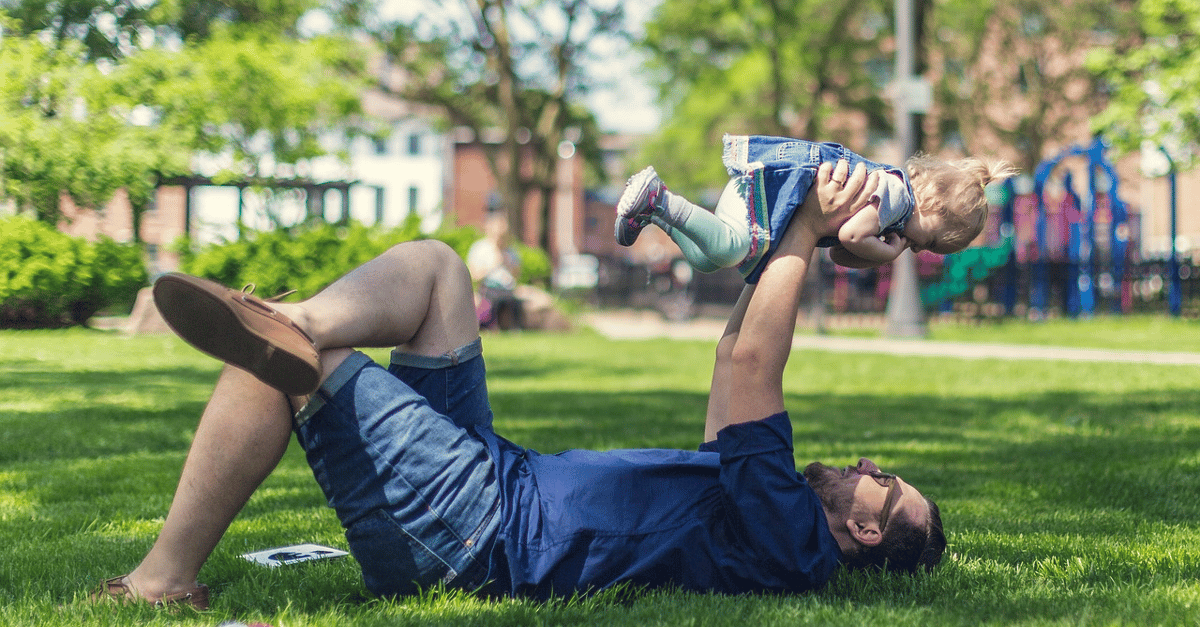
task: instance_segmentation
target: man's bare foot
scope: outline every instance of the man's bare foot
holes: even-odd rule
[[[198,610],[207,610],[209,606],[209,591],[207,586],[198,584],[175,591],[158,594],[146,594],[132,582],[132,574],[111,578],[104,581],[89,597],[92,602],[143,603],[147,603],[159,607],[186,605]]]

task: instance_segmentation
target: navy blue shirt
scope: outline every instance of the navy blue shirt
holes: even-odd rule
[[[786,412],[758,421],[729,426],[697,451],[662,449],[617,450],[604,452],[573,450],[545,456],[489,433],[485,435],[497,466],[501,486],[503,522],[491,554],[491,581],[487,591],[540,598],[602,589],[620,583],[651,587],[672,586],[687,590],[738,593],[759,591],[800,592],[823,586],[837,566],[841,553],[830,532],[818,498],[794,465],[791,425]]]

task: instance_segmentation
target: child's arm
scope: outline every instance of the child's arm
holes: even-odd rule
[[[882,265],[881,263],[870,261],[857,256],[847,250],[844,246],[840,244],[830,248],[829,252],[831,260],[836,264],[843,267],[858,269],[873,268]]]
[[[879,215],[876,206],[867,206],[860,210],[839,228],[838,237],[842,247],[850,254],[865,262],[877,265],[894,260],[907,247],[907,242],[904,238],[897,236],[881,239],[877,234],[879,230]]]
[[[829,254],[833,262],[840,266],[857,269],[872,268],[878,267],[886,262],[874,261],[862,258],[851,252],[844,245],[840,244],[830,248]],[[909,244],[905,239],[894,233],[889,233],[884,239],[884,243],[890,246],[895,246],[894,238],[900,241],[900,253]]]

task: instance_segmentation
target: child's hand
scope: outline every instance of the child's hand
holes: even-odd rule
[[[910,245],[909,241],[904,237],[894,232],[892,232],[880,237],[886,245],[894,252],[897,257]]]

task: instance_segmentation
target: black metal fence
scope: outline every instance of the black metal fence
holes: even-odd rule
[[[1110,265],[1098,262],[1086,272],[1068,261],[1051,261],[1040,268],[1028,262],[993,269],[985,279],[973,280],[967,290],[947,300],[926,304],[929,313],[962,312],[983,317],[1072,317],[1090,315],[1169,314],[1167,260],[1147,260],[1126,265],[1123,277],[1114,277]],[[621,259],[600,259],[599,285],[586,298],[598,306],[657,309],[669,318],[683,318],[694,314],[697,308],[707,305],[729,306],[735,302],[744,284],[739,274],[731,269],[708,274],[689,271],[680,258],[652,267],[633,264]],[[820,305],[827,314],[884,314],[891,280],[891,266],[864,270],[842,269],[825,260],[814,265],[802,295],[802,309]],[[1200,318],[1200,267],[1186,259],[1179,266],[1183,317]],[[942,267],[935,255],[932,260],[923,257],[918,266],[922,289],[944,280]],[[1039,272],[1045,272],[1045,307],[1037,310],[1030,305]],[[1079,301],[1081,290],[1070,289],[1072,283],[1082,280],[1092,281],[1091,304]]]

